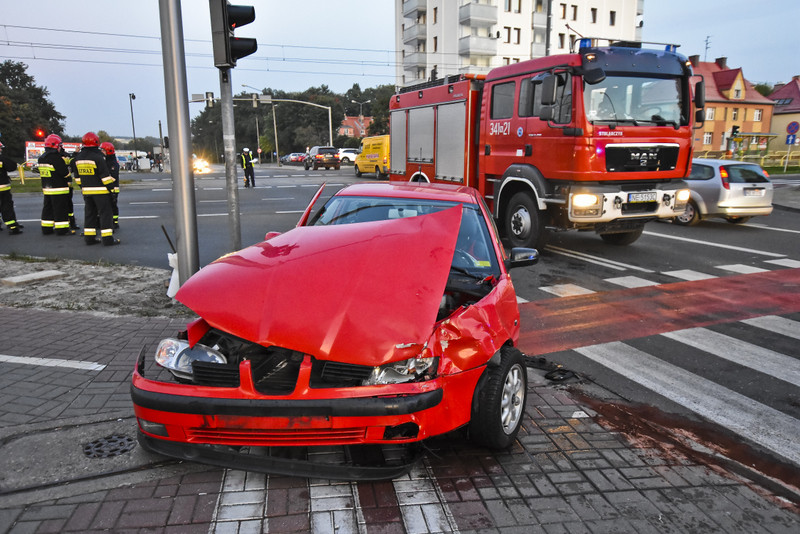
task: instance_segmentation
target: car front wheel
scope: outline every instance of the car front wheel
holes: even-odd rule
[[[512,347],[502,347],[499,365],[490,365],[486,370],[486,380],[475,394],[479,397],[474,400],[474,408],[469,427],[469,433],[472,441],[492,449],[503,449],[508,447],[514,442],[522,424],[527,396],[527,374],[522,352]]]
[[[358,166],[359,165],[355,165],[354,168],[354,172],[356,177],[360,177],[362,176],[362,172]]]

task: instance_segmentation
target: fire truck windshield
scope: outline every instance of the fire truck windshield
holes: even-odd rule
[[[677,78],[659,78],[632,76],[620,76],[608,75],[603,81],[593,85],[584,83],[584,105],[586,116],[590,122],[602,122],[625,123],[636,125],[668,125],[675,126],[687,124],[687,118],[681,113],[682,101],[681,80]]]

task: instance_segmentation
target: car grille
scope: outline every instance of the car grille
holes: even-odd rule
[[[238,387],[240,383],[238,365],[232,364],[220,364],[208,362],[199,362],[197,361],[192,364],[194,379],[194,383],[198,385],[221,387]]]
[[[365,379],[369,377],[373,369],[372,367],[339,362],[318,360],[314,359],[312,366],[312,370],[310,384],[311,388],[323,388],[350,387],[359,386]]]

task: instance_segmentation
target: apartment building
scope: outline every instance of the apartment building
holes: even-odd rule
[[[483,74],[496,67],[539,57],[570,52],[571,47],[581,36],[640,41],[644,0],[395,0],[396,49],[398,53],[396,72],[396,85],[406,86],[449,75],[466,73]]]

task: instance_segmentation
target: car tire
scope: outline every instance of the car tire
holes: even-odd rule
[[[505,236],[513,247],[520,247],[535,248],[541,250],[545,245],[547,236],[544,221],[544,214],[539,210],[530,194],[523,192],[513,194],[505,212],[504,223]]]
[[[637,240],[642,234],[644,229],[643,227],[633,231],[619,233],[601,234],[600,236],[606,243],[618,246],[626,246],[631,244]]]
[[[687,203],[684,213],[674,218],[673,222],[679,225],[690,226],[696,225],[700,220],[699,211],[695,202],[691,200]]]
[[[527,373],[523,355],[518,349],[506,346],[500,350],[500,364],[487,366],[473,401],[473,411],[469,426],[470,439],[477,444],[493,449],[505,449],[515,441],[523,422],[527,396]]]
[[[354,165],[354,172],[356,177],[361,177],[363,173],[362,172],[358,166],[359,165]]]
[[[341,159],[341,163],[344,164],[349,164],[350,162],[348,158],[346,157],[345,157]]]
[[[743,216],[741,217],[726,217],[725,220],[730,223],[735,224],[742,224],[750,220],[752,217],[747,216]]]

